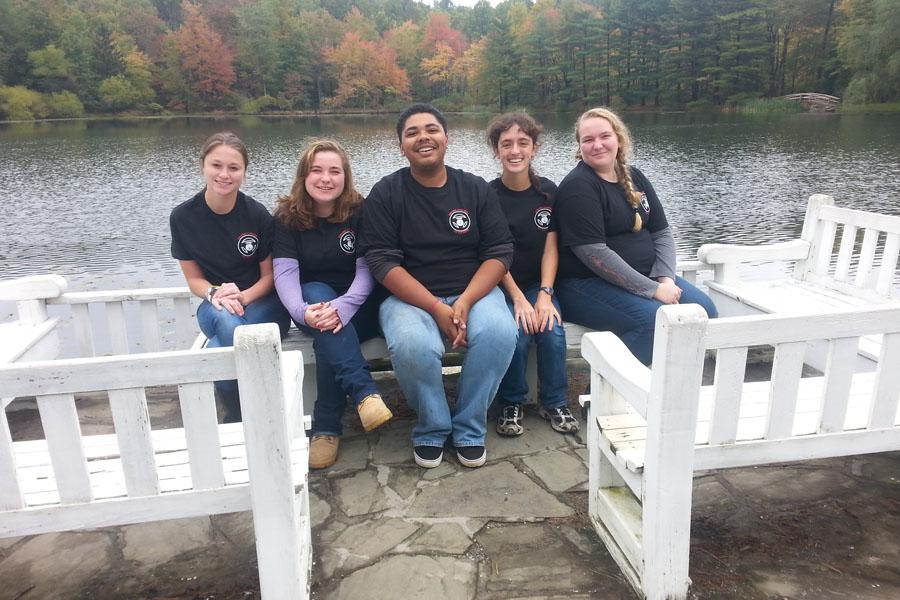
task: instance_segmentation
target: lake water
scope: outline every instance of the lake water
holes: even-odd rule
[[[380,177],[404,165],[394,132],[394,117],[363,117],[172,119],[121,121],[87,121],[0,125],[0,189],[5,207],[0,213],[0,278],[53,272],[69,278],[71,290],[85,290],[184,285],[180,270],[169,254],[168,212],[201,188],[197,156],[203,140],[214,131],[233,130],[245,140],[252,156],[244,191],[272,209],[278,195],[289,191],[299,151],[311,137],[330,136],[343,143],[350,153],[357,186],[365,195]],[[799,233],[808,196],[816,192],[834,195],[840,205],[900,215],[900,115],[793,115],[758,117],[682,114],[626,115],[636,143],[634,162],[652,181],[674,227],[680,258],[691,258],[702,242],[769,242],[793,238]],[[450,115],[450,144],[446,163],[491,179],[500,171],[482,136],[488,116]],[[557,182],[574,166],[573,115],[539,115],[547,130],[536,165],[539,173]]]

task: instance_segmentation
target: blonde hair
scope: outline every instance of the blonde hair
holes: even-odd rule
[[[627,164],[627,159],[631,156],[632,142],[630,132],[620,117],[610,109],[603,107],[596,107],[584,112],[577,120],[575,124],[575,136],[578,147],[575,158],[582,159],[580,147],[580,126],[586,120],[592,118],[601,118],[609,122],[618,140],[618,151],[615,162],[615,171],[619,185],[623,188],[627,199],[635,211],[635,221],[633,227],[633,232],[638,232],[642,227],[642,220],[637,210],[641,200],[642,194],[635,189],[630,170]]]
[[[314,212],[313,202],[305,186],[305,181],[311,170],[315,155],[321,152],[335,152],[341,159],[344,175],[344,188],[335,202],[334,213],[325,220],[332,223],[344,223],[362,202],[362,196],[354,189],[350,163],[347,153],[337,141],[326,139],[312,140],[301,153],[294,180],[289,194],[278,198],[275,215],[286,227],[302,230],[313,229],[317,218]]]

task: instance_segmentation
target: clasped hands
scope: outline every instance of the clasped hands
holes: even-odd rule
[[[215,308],[220,310],[223,308],[232,314],[243,316],[245,303],[243,294],[236,284],[232,282],[221,284],[212,295],[210,301]]]
[[[336,335],[343,327],[340,317],[336,308],[332,306],[330,302],[319,302],[308,306],[304,315],[304,319],[307,325],[311,328],[316,329],[323,333],[329,331]]]

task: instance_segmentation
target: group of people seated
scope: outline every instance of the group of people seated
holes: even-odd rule
[[[491,182],[444,164],[449,132],[445,115],[429,104],[414,104],[400,114],[396,127],[400,150],[410,165],[380,179],[365,199],[354,187],[349,157],[335,140],[313,140],[302,152],[290,192],[279,198],[273,218],[262,204],[239,191],[249,163],[246,146],[232,133],[216,133],[205,142],[200,157],[205,188],[171,212],[172,255],[178,260],[191,291],[203,300],[196,315],[210,347],[231,346],[236,326],[275,321],[285,334],[291,321],[313,338],[318,392],[313,413],[310,468],[325,468],[336,461],[348,397],[367,432],[392,419],[359,348],[362,341],[383,334],[400,390],[418,418],[412,430],[413,460],[424,469],[440,466],[448,441],[461,465],[475,468],[486,462],[487,411],[494,400],[498,403],[497,433],[509,437],[523,434],[528,344],[536,343],[541,417],[562,434],[578,431],[579,423],[567,406],[566,343],[562,319],[596,330],[614,331],[641,362],[651,364],[655,311],[664,304],[699,303],[712,318],[717,312],[707,295],[675,274],[675,243],[662,206],[647,177],[628,163],[632,139],[621,118],[606,108],[590,109],[575,124],[577,164],[558,186],[534,172],[542,126],[522,111],[500,115],[489,124],[486,136],[503,173]],[[441,375],[445,343],[465,353],[454,404],[448,403]],[[235,381],[215,383],[229,422],[241,419]]]

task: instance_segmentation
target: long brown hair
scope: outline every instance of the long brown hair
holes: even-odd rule
[[[619,185],[623,188],[627,199],[635,211],[640,203],[642,194],[635,189],[630,170],[627,164],[627,159],[631,156],[632,142],[629,130],[620,117],[610,109],[603,107],[597,107],[584,112],[577,120],[575,126],[575,136],[578,147],[575,158],[582,159],[580,147],[580,126],[586,120],[592,118],[602,118],[609,122],[618,139],[618,151],[615,164],[615,171]],[[636,211],[633,232],[641,231],[642,223],[641,218]]]
[[[313,201],[306,190],[305,181],[310,172],[315,155],[321,152],[335,152],[341,159],[344,175],[344,189],[336,200],[333,214],[326,218],[326,222],[337,223],[345,222],[361,204],[363,197],[354,187],[348,154],[338,142],[328,139],[312,140],[301,154],[290,193],[278,199],[275,215],[286,227],[302,230],[309,230],[315,226],[317,217],[314,212]]]
[[[499,142],[500,136],[514,125],[518,125],[521,131],[530,138],[536,149],[539,145],[539,137],[543,130],[543,126],[526,112],[508,112],[495,117],[488,125],[486,134],[488,142],[496,155],[499,150]],[[547,199],[549,195],[541,190],[540,180],[534,170],[532,161],[529,161],[528,170],[529,178],[533,187]]]

